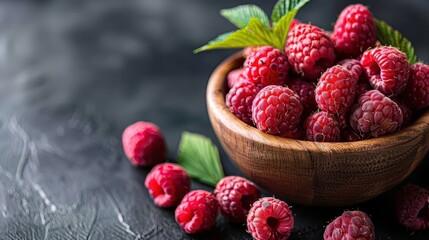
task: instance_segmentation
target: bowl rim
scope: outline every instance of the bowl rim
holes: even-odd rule
[[[217,66],[210,77],[207,87],[206,93],[207,109],[211,115],[232,131],[242,136],[262,144],[299,151],[303,151],[330,152],[334,151],[339,152],[355,152],[357,148],[363,150],[368,149],[374,149],[374,145],[389,147],[408,142],[429,131],[429,110],[427,110],[409,126],[394,133],[379,137],[365,140],[350,142],[317,142],[285,138],[265,133],[254,127],[246,124],[239,119],[226,107],[225,98],[226,92],[224,91],[226,84],[227,75],[231,70],[236,69],[243,60],[242,50],[225,59],[222,63]]]

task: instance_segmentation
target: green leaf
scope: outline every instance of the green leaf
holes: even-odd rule
[[[283,50],[285,46],[286,42],[287,35],[289,31],[290,26],[299,9],[295,9],[289,12],[281,18],[280,19],[277,23],[274,28],[274,33],[278,38],[281,44],[281,48],[279,49]]]
[[[265,27],[269,28],[269,20],[267,16],[263,10],[257,6],[255,5],[243,5],[232,8],[220,10],[222,11],[219,13],[239,28],[243,28],[246,27],[252,18],[256,18],[260,20],[260,21]]]
[[[375,21],[376,25],[377,33],[377,38],[379,42],[383,45],[392,46],[397,48],[406,54],[409,62],[410,64],[414,64],[417,60],[414,49],[410,41],[401,35],[401,33],[394,29],[384,21],[376,19]]]
[[[207,44],[195,50],[194,49],[194,53],[198,53],[203,51],[215,49],[238,48],[242,48],[250,46],[259,46],[270,45],[277,48],[281,49],[282,44],[279,39],[274,33],[274,32],[264,26],[258,18],[252,18],[247,26],[243,29],[238,30],[234,32],[226,33],[219,36],[215,39],[211,41]]]
[[[303,6],[308,2],[311,0],[279,0],[274,7],[272,13],[271,19],[273,23],[276,23],[280,21],[282,17],[292,10],[301,8]]]
[[[208,185],[215,186],[224,176],[217,147],[206,137],[195,133],[183,132],[181,138],[179,145],[178,158],[178,162],[187,172],[191,178],[194,178]]]

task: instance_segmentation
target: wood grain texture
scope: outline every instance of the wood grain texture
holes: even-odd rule
[[[336,143],[321,143],[288,139],[266,134],[253,127],[247,125],[234,116],[225,105],[226,83],[226,77],[228,72],[240,66],[243,61],[241,54],[237,53],[226,60],[213,72],[208,84],[206,96],[208,112],[213,127],[223,147],[235,165],[251,179],[272,192],[276,196],[298,203],[306,205],[329,206],[350,205],[370,199],[392,188],[406,178],[421,162],[428,150],[429,144],[429,111],[425,113],[410,126],[394,134],[364,141]]]

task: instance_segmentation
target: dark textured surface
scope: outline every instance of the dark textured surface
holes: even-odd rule
[[[0,239],[249,239],[244,226],[227,224],[221,218],[213,231],[202,235],[188,236],[182,233],[174,220],[174,210],[155,208],[143,184],[148,169],[134,169],[123,156],[120,140],[121,130],[136,120],[153,121],[159,125],[167,137],[170,158],[174,159],[181,132],[185,130],[205,134],[216,141],[207,116],[205,105],[205,85],[213,68],[232,51],[219,51],[194,55],[191,50],[218,34],[233,28],[218,15],[218,10],[247,2],[257,3],[269,11],[275,1],[249,1],[153,0],[127,1],[105,0],[96,1],[0,1],[0,230]],[[428,17],[429,2],[424,0],[394,1],[387,0],[369,4],[374,14],[392,24],[413,42],[419,57],[427,62],[429,49]],[[394,221],[392,209],[393,191],[359,206],[351,206],[346,209],[360,209],[369,213],[374,221],[378,239],[429,239],[429,232],[410,233]],[[346,208],[311,208],[292,204],[297,223],[291,239],[321,239],[325,224]],[[342,8],[350,1],[312,1],[297,17],[329,29]],[[427,171],[429,167],[427,159],[407,181],[428,187]],[[226,174],[239,174],[222,151],[221,153]],[[212,189],[194,182],[193,188]]]

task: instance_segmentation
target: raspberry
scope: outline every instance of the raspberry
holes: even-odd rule
[[[429,65],[424,64],[420,63],[416,63],[411,66],[410,71],[410,76],[408,84],[404,93],[404,99],[408,106],[413,109],[421,109],[429,106]]]
[[[354,76],[356,80],[359,80],[362,73],[363,69],[361,65],[359,60],[355,59],[345,59],[341,61],[336,64],[342,66],[351,72]]]
[[[345,211],[342,215],[338,217],[329,224],[326,228],[324,234],[324,240],[354,239],[365,240],[374,240],[375,238],[374,226],[370,218],[364,212],[358,211]]]
[[[364,6],[360,4],[350,5],[343,10],[339,16],[335,24],[332,38],[335,44],[335,49],[340,55],[352,57],[356,57],[369,48],[374,46],[376,42],[376,29],[374,19],[370,11]]]
[[[405,88],[408,80],[410,68],[408,62],[406,55],[397,49],[393,47],[382,46],[366,51],[361,58],[361,64],[372,87],[387,96],[395,96],[402,92]]]
[[[188,175],[184,169],[180,166],[176,164],[168,163],[163,163],[157,165],[150,171],[145,180],[145,185],[154,201],[157,206],[164,207],[170,207],[177,206],[180,202],[185,194],[189,192],[190,186],[190,179]]]
[[[358,82],[356,86],[356,96],[358,97],[362,94],[372,89],[370,85],[368,83],[364,82]]]
[[[221,208],[223,214],[233,221],[238,222],[245,222],[247,214],[250,209],[252,204],[259,199],[260,195],[260,191],[255,184],[244,178],[236,176],[230,176],[224,178],[220,180],[216,187],[214,191],[215,196]]]
[[[305,122],[304,126],[306,130],[306,134],[307,140],[319,142],[335,142],[339,141],[340,137],[340,131],[338,122],[333,115],[326,112],[318,112],[308,117]]]
[[[414,185],[408,184],[403,186],[397,194],[395,199],[396,211],[397,218],[398,218],[400,223],[406,227],[413,230],[422,230],[429,229],[429,192],[427,189]]]
[[[186,233],[190,234],[199,232],[207,230],[211,228],[215,223],[219,206],[217,202],[212,193],[202,190],[194,190],[185,195],[181,202],[178,206],[175,211],[175,217],[176,221]]]
[[[321,77],[317,85],[315,94],[318,105],[321,110],[329,112],[338,116],[347,112],[347,111],[354,101],[355,95],[356,80],[351,72],[341,66],[337,65],[328,69]]]
[[[295,129],[299,122],[302,111],[303,108],[298,96],[290,89],[286,87],[272,85],[264,88],[256,95],[252,105],[252,119],[259,130],[275,135],[279,135]]]
[[[157,126],[152,123],[139,121],[127,127],[124,131],[122,135],[122,141],[124,150],[127,157],[134,166],[152,166],[157,164],[165,160],[167,153],[167,149],[164,137],[160,130]]]
[[[284,138],[288,138],[298,140],[305,140],[306,136],[306,133],[304,129],[301,128],[303,127],[298,127],[294,130],[286,132],[281,135],[280,136]]]
[[[244,63],[244,67],[245,75],[249,81],[259,86],[264,87],[270,85],[282,85],[287,77],[289,69],[289,64],[287,63],[287,59],[286,55],[279,50],[271,47],[263,47],[257,51],[250,54]]]
[[[347,127],[341,131],[341,140],[347,142],[357,141],[365,139],[365,137],[353,131],[350,127]]]
[[[241,81],[237,84],[232,88],[231,88],[229,92],[226,96],[226,104],[232,113],[244,122],[250,125],[253,125],[252,118],[252,103],[257,93],[258,93],[261,88],[250,82],[246,81]]]
[[[289,88],[293,90],[299,97],[304,109],[303,110],[303,115],[308,115],[313,112],[317,110],[318,106],[315,100],[315,85],[311,83],[302,80],[298,77],[294,77],[288,84]]]
[[[245,80],[245,78],[243,74],[243,69],[235,69],[228,73],[227,79],[228,84],[228,88],[231,89],[236,83],[240,81]]]
[[[400,107],[403,117],[403,122],[401,126],[401,128],[404,128],[410,125],[412,121],[413,114],[411,109],[401,100],[397,98],[393,99],[392,100]]]
[[[290,25],[289,30],[290,31],[291,30],[296,26],[301,23],[299,20],[295,19],[293,19]]]
[[[267,47],[265,46],[252,46],[244,48],[243,53],[244,54],[242,54],[244,58],[246,58],[252,54],[253,53],[258,51],[263,47]]]
[[[285,240],[289,237],[294,225],[294,220],[292,212],[289,208],[288,204],[280,200],[270,197],[265,197],[255,202],[249,212],[247,219],[247,230],[252,236],[256,240]]]
[[[318,27],[308,24],[297,24],[294,28],[289,31],[285,50],[289,62],[294,71],[299,74],[304,78],[310,80],[315,80],[328,68],[332,66],[335,60],[335,56],[333,44],[329,36]]]
[[[385,96],[377,90],[371,90],[359,96],[358,106],[351,115],[350,122],[352,128],[362,134],[368,133],[375,137],[376,137],[392,133],[399,129],[403,121],[403,115],[398,105],[389,98]]]
[[[348,117],[347,113],[346,113],[339,115],[337,118],[339,129],[341,130],[347,127],[348,125]]]

